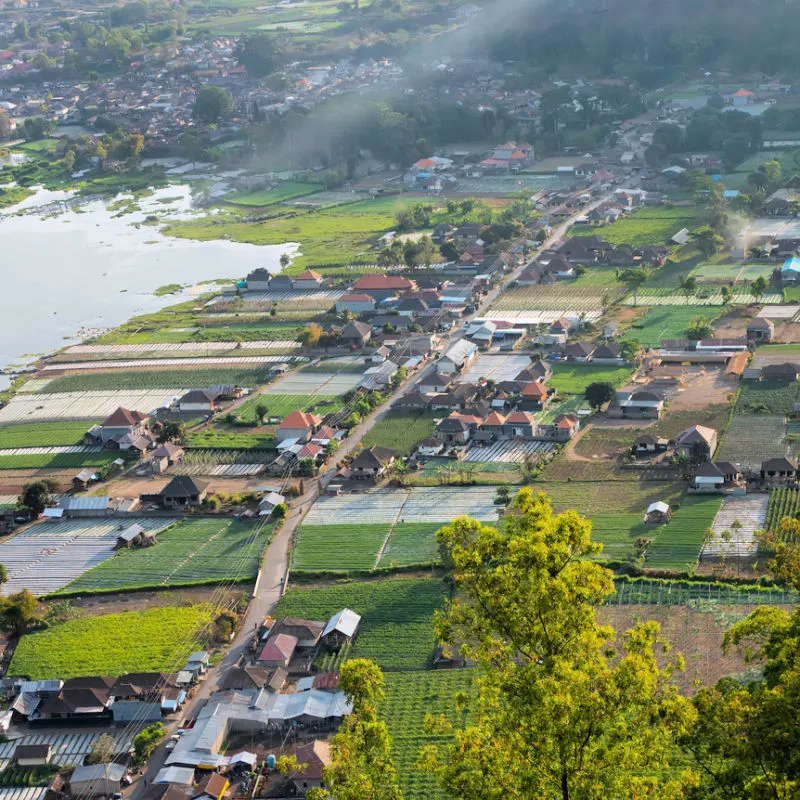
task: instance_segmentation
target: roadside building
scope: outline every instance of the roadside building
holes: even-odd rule
[[[160,503],[164,509],[175,509],[199,506],[208,494],[210,484],[188,476],[176,476],[169,484],[162,489],[158,496]]]
[[[76,767],[70,778],[70,790],[73,797],[112,797],[120,792],[123,779],[126,775],[127,770],[123,765],[112,763],[103,763],[93,765]]]
[[[361,480],[376,481],[384,474],[386,470],[394,461],[397,455],[394,450],[378,446],[375,446],[362,450],[350,465],[352,480]]]

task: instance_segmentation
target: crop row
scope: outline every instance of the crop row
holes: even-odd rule
[[[157,544],[149,548],[122,550],[82,575],[61,591],[70,594],[82,591],[109,591],[136,588],[169,586],[251,579],[256,575],[261,556],[272,532],[272,526],[265,526],[255,535],[255,525],[225,518],[182,521],[157,535]]]
[[[68,453],[44,454],[38,453],[19,455],[8,455],[0,456],[0,470],[49,468],[56,469],[68,469],[88,467],[97,467],[107,464],[119,457],[119,452],[103,451],[88,453]]]
[[[79,444],[87,430],[91,427],[91,423],[80,421],[74,422],[27,424],[0,427],[0,449],[5,449],[29,447],[64,446]]]
[[[626,305],[653,306],[721,306],[725,304],[720,290],[705,287],[696,294],[688,296],[674,289],[644,288],[638,291],[635,298],[633,294],[628,295],[622,302]],[[759,297],[754,296],[751,292],[734,289],[730,302],[734,304],[751,304],[760,302],[774,304],[781,303],[783,299],[781,294],[776,292],[769,292]]]
[[[432,625],[433,613],[443,606],[447,593],[444,583],[433,579],[403,578],[309,588],[292,588],[281,598],[276,611],[277,616],[296,616],[323,621],[346,606],[362,616],[359,633],[351,651],[353,657],[371,658],[385,669],[422,669],[427,666],[436,643]]]
[[[520,287],[503,292],[492,306],[490,311],[556,310],[589,311],[602,310],[604,295],[611,301],[618,298],[621,292],[612,288],[587,286],[577,287],[560,284],[556,286],[542,286]]]
[[[776,488],[771,491],[770,495],[766,521],[766,529],[772,531],[776,529],[783,518],[788,517],[794,517],[800,509],[800,490],[787,488]]]
[[[186,447],[195,449],[228,450],[273,450],[276,445],[276,438],[269,434],[228,432],[215,428],[210,428],[199,432],[188,434],[185,443]]]
[[[676,509],[669,523],[663,526],[642,526],[651,530],[650,536],[654,536],[654,540],[647,552],[647,566],[652,569],[665,569],[682,571],[696,564],[708,530],[712,525],[721,503],[720,497],[697,497],[683,497],[680,507]]]

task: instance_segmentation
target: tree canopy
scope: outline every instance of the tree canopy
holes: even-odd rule
[[[285,62],[285,55],[283,45],[279,38],[271,33],[264,32],[246,36],[241,38],[237,44],[235,52],[238,63],[246,68],[249,76],[254,77],[264,77],[273,73],[280,69]]]
[[[674,670],[683,666],[679,658],[666,658],[664,668],[658,666],[657,652],[667,653],[656,622],[641,623],[615,640],[613,630],[598,623],[595,609],[614,591],[611,572],[588,559],[602,549],[590,539],[591,524],[573,511],[555,515],[547,497],[524,487],[506,512],[506,532],[462,516],[437,533],[451,567],[456,596],[436,618],[436,630],[443,644],[477,663],[476,696],[470,701],[475,721],[453,733],[454,743],[427,747],[421,765],[435,773],[454,797],[478,800],[517,798],[580,800],[682,796],[682,778],[656,777],[656,771],[668,766],[674,734],[684,731],[692,719],[692,709],[670,683]],[[430,719],[431,730],[449,730],[446,721]]]
[[[202,122],[209,123],[217,123],[229,117],[234,109],[233,97],[229,91],[221,87],[208,85],[200,88],[197,94],[193,110],[194,117]]]

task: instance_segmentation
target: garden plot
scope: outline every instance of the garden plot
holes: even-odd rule
[[[528,457],[541,458],[556,449],[556,443],[547,441],[512,441],[498,442],[486,447],[472,447],[464,458],[464,462],[478,462],[521,463]]]
[[[688,297],[678,290],[667,288],[643,288],[638,291],[635,302],[633,294],[629,295],[622,301],[623,305],[636,306],[720,306],[724,305],[721,291],[703,291],[693,296]],[[781,303],[782,295],[777,292],[768,292],[758,298],[748,291],[741,291],[733,289],[730,303],[739,304],[752,304],[760,302],[771,303]]]
[[[132,356],[158,352],[177,353],[202,353],[210,351],[255,350],[280,349],[298,349],[302,344],[293,340],[257,340],[240,342],[232,341],[187,342],[183,343],[156,342],[139,344],[95,345],[76,345],[66,348],[65,353],[71,356]],[[148,360],[147,364],[155,364],[153,360]]]
[[[458,382],[477,382],[480,377],[494,380],[495,382],[506,381],[512,381],[520,372],[531,364],[530,356],[515,354],[501,355],[491,355],[481,354],[471,367],[458,378]]]
[[[56,363],[45,366],[43,371],[67,371],[90,370],[133,369],[140,367],[150,368],[165,367],[199,367],[216,366],[225,367],[282,363],[286,361],[286,356],[277,355],[256,356],[212,357],[195,357],[154,359],[120,360]],[[299,358],[295,360],[308,360]]]
[[[174,396],[183,394],[190,387],[162,390],[128,390],[80,392],[48,393],[32,395],[17,395],[4,407],[0,409],[0,424],[10,424],[23,422],[68,419],[80,419],[95,420],[105,418],[120,406],[145,412],[150,412],[159,407],[168,405]]]
[[[572,286],[568,284],[520,287],[503,292],[491,307],[491,312],[508,311],[550,310],[559,308],[578,312],[603,311],[603,298],[614,299],[621,295],[621,291],[599,286]]]
[[[0,800],[43,800],[48,793],[48,787],[10,787],[0,789]],[[7,766],[11,763],[9,759]]]
[[[297,290],[275,291],[256,291],[244,293],[241,297],[247,303],[275,303],[292,305],[309,304],[320,304],[323,309],[330,306],[347,291],[343,289],[329,289],[327,290]],[[230,300],[229,296],[224,295],[210,300],[209,305]]]
[[[787,438],[787,425],[784,415],[766,414],[741,414],[735,413],[732,418],[729,428],[716,454],[716,460],[729,461],[739,466],[743,471],[750,470],[758,471],[762,461],[772,458],[792,455],[792,447]]]
[[[344,394],[358,386],[364,377],[361,373],[340,372],[322,373],[301,371],[291,373],[282,379],[261,389],[261,393],[266,395],[279,394],[302,395],[322,395],[331,396]]]
[[[559,305],[557,310],[521,311],[492,309],[476,321],[503,321],[526,326],[531,325],[550,324],[556,320],[565,317],[573,322],[581,316],[585,321],[594,322],[600,319],[603,311],[597,310],[577,313],[574,309],[568,310]]]
[[[256,476],[266,469],[266,463],[218,464],[203,461],[190,464],[183,464],[177,465],[169,470],[170,474],[191,476],[200,475],[206,477],[223,477],[228,478]]]
[[[797,362],[800,358],[800,344],[796,345],[763,346],[756,349],[750,368],[762,368],[769,365],[782,364],[788,362]]]
[[[789,320],[796,319],[800,311],[800,305],[767,305],[762,308],[759,316],[774,320]]]
[[[743,238],[748,239],[752,237],[783,238],[800,238],[800,220],[796,219],[772,218],[758,218],[751,221],[742,232]]]
[[[135,523],[150,531],[158,531],[175,521],[163,518],[130,518],[122,522],[118,519],[80,519],[40,523],[0,544],[0,563],[4,564],[9,574],[9,581],[2,586],[2,593],[9,594],[25,588],[38,596],[57,591],[91,568],[111,557],[119,529]]]
[[[60,767],[82,765],[85,757],[90,753],[94,743],[102,733],[71,733],[69,734],[34,734],[11,740],[0,744],[0,771],[6,769],[10,764],[16,747],[20,745],[33,745],[50,744],[52,749],[52,762]],[[130,750],[133,732],[128,731],[111,734],[115,741],[117,753],[124,753]],[[46,792],[46,787],[40,788],[32,787],[28,789],[4,789],[0,795],[0,800],[32,800],[27,795],[11,796],[15,792]]]
[[[72,446],[34,447],[26,448],[0,449],[0,457],[7,456],[48,455],[69,454],[89,454],[102,452],[104,448],[97,446],[88,446],[74,445]]]
[[[700,559],[726,557],[754,556],[759,548],[755,532],[764,529],[769,501],[769,494],[748,494],[750,495],[725,497],[712,525],[712,534],[704,545]]]
[[[394,523],[398,519],[408,522],[447,522],[462,514],[484,521],[497,521],[497,509],[494,505],[496,490],[492,487],[421,487],[409,489],[377,489],[360,494],[331,497],[321,497],[312,507],[304,521],[304,525],[313,525]]]

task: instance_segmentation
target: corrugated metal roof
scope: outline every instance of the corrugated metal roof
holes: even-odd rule
[[[326,626],[322,635],[323,637],[334,631],[334,630],[348,637],[352,637],[356,631],[362,617],[350,609],[346,608],[331,617]]]
[[[110,498],[106,496],[93,497],[89,496],[85,497],[64,497],[59,501],[59,505],[62,509],[71,511],[92,510],[105,510],[109,507]]]

